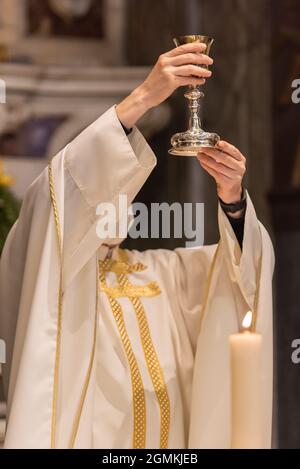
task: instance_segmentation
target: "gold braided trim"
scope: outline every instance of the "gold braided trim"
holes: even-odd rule
[[[144,353],[148,369],[160,408],[160,448],[168,448],[168,442],[170,423],[170,403],[168,393],[163,374],[152,340],[149,327],[144,308],[139,297],[137,296],[130,296],[130,300],[134,308],[137,317]],[[126,275],[122,274],[117,277],[120,284],[124,289],[130,287],[129,281],[126,276]]]
[[[109,296],[107,287],[106,292],[112,311],[122,342],[130,368],[133,399],[133,419],[134,423],[133,436],[133,449],[144,449],[146,446],[146,405],[144,387],[141,375],[136,358],[133,351],[126,327],[121,306],[113,297]],[[99,262],[99,271],[100,283],[106,287],[105,271],[102,266],[106,267],[105,264],[106,261]]]
[[[129,261],[127,253],[123,248],[122,250],[119,246],[117,253],[118,258],[119,262],[121,262],[127,265],[129,264]]]
[[[83,407],[85,400],[90,380],[92,370],[93,366],[96,348],[96,342],[98,318],[98,312],[99,294],[97,278],[96,279],[96,303],[94,323],[93,339],[92,350],[88,367],[84,383],[80,397],[79,402],[75,416],[73,424],[70,438],[68,448],[71,449],[74,447],[82,413]]]
[[[146,269],[146,266],[139,262],[135,264],[130,265],[124,262],[123,262],[116,260],[109,260],[109,261],[105,266],[105,271],[110,272],[117,273],[115,274],[129,273],[138,272],[142,271]]]
[[[48,168],[48,172],[50,196],[54,214],[57,238],[59,256],[60,268],[59,280],[58,297],[57,304],[58,302],[57,328],[56,345],[55,358],[54,371],[53,388],[52,409],[51,432],[51,448],[55,448],[56,440],[57,413],[58,393],[58,385],[60,361],[61,349],[62,316],[62,245],[61,227],[58,208],[56,200],[55,190],[52,169],[52,162],[50,162]]]
[[[60,367],[61,349],[62,323],[62,304],[63,300],[62,281],[62,235],[58,207],[56,199],[55,188],[52,170],[52,162],[50,162],[48,168],[49,187],[51,202],[54,214],[60,265],[60,272],[58,296],[58,306],[57,329],[56,346],[54,372],[53,391],[51,429],[51,449],[55,448],[56,444],[57,416],[59,372]],[[90,379],[95,354],[96,342],[97,320],[98,292],[98,285],[96,285],[96,305],[94,327],[92,351],[88,368],[84,382],[73,424],[68,447],[73,448],[78,430],[83,407]]]
[[[160,448],[164,449],[168,447],[168,443],[170,427],[170,402],[167,388],[164,377],[152,339],[145,311],[141,301],[139,297],[146,295],[135,294],[134,289],[138,288],[130,284],[129,280],[125,274],[120,274],[117,276],[120,286],[125,290],[133,290],[133,295],[128,295],[131,302],[134,308],[138,322],[140,333],[144,354],[148,369],[160,408]],[[118,253],[123,262],[127,262],[127,257],[125,251],[119,249]]]
[[[156,296],[162,292],[156,282],[152,282],[146,285],[138,286],[133,285],[129,284],[124,285],[120,285],[116,287],[109,287],[101,281],[100,284],[100,289],[106,293],[113,298],[126,297],[149,297]]]

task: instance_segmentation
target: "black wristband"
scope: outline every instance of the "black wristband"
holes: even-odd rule
[[[132,132],[132,128],[129,129],[123,125],[121,121],[120,122],[124,131],[127,136]]]
[[[219,202],[221,206],[225,213],[235,213],[241,210],[246,209],[246,193],[243,187],[242,191],[241,200],[235,203],[228,204],[224,202],[219,198]]]

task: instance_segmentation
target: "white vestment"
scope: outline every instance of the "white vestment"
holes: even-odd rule
[[[112,250],[112,259],[107,259],[114,271],[99,269],[108,253],[107,240],[99,239],[96,232],[97,217],[96,208],[100,202],[116,202],[120,193],[127,195],[130,204],[156,164],[155,156],[137,128],[127,138],[118,120],[115,108],[111,108],[55,157],[52,162],[52,171],[62,239],[63,252],[61,265],[57,235],[57,224],[49,192],[49,179],[47,170],[31,185],[25,198],[19,219],[10,232],[1,260],[0,279],[0,337],[6,339],[8,362],[13,361],[3,367],[6,386],[9,378],[8,403],[8,420],[5,448],[47,448],[52,447],[99,448],[131,448],[135,445],[156,448],[166,445],[170,448],[229,448],[231,435],[231,403],[228,337],[239,329],[241,320],[248,310],[253,310],[259,266],[261,260],[260,286],[257,309],[257,331],[263,335],[264,448],[270,447],[272,412],[272,306],[271,283],[274,262],[271,242],[263,226],[259,223],[248,194],[242,253],[226,214],[219,208],[220,243],[212,270],[211,265],[216,249],[216,245],[190,249],[134,251],[123,251],[123,261],[118,258],[120,251],[116,248]],[[61,277],[63,291],[61,310],[57,299]]]

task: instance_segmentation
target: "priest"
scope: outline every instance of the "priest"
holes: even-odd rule
[[[110,109],[54,157],[49,166],[30,187],[25,197],[19,219],[10,232],[1,258],[0,279],[0,335],[7,343],[7,363],[3,368],[5,387],[8,394],[8,417],[5,448],[229,448],[231,443],[231,398],[228,336],[240,328],[242,320],[249,309],[254,314],[256,329],[263,337],[262,389],[263,411],[263,447],[270,447],[272,412],[272,290],[273,252],[268,234],[257,218],[249,195],[242,185],[246,159],[236,147],[222,140],[215,149],[204,148],[198,155],[199,164],[215,179],[219,203],[218,218],[220,237],[219,245],[169,250],[128,251],[120,248],[121,239],[98,236],[96,227],[99,220],[96,209],[101,202],[116,204],[120,193],[126,195],[129,205],[154,169],[157,160],[135,124],[145,112],[164,101],[179,86],[202,84],[212,73],[203,66],[212,64],[203,44],[186,44],[161,55],[147,79],[124,100]]]

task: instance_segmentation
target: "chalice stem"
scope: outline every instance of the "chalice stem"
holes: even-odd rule
[[[193,132],[194,131],[198,131],[203,129],[201,129],[200,108],[200,100],[201,96],[196,97],[192,95],[193,96],[189,95],[188,98],[189,102],[188,105],[190,113],[189,122],[189,130]]]

